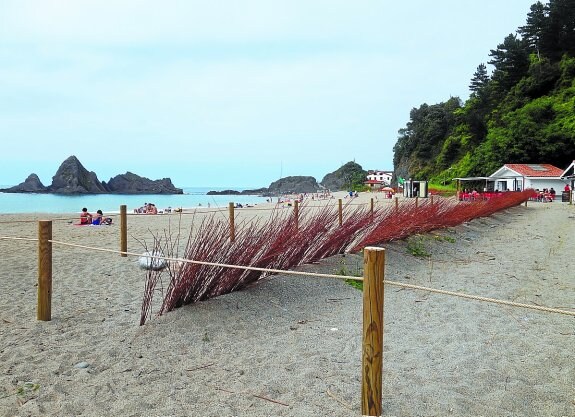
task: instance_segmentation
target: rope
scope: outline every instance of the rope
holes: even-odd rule
[[[155,259],[161,259],[171,261],[189,263],[202,265],[223,267],[228,268],[241,269],[255,271],[282,274],[309,276],[314,276],[327,278],[348,279],[364,280],[360,277],[348,277],[332,274],[317,274],[306,272],[287,270],[274,269],[226,264],[203,261],[192,260],[183,258],[171,258],[163,256],[139,254],[140,253],[126,252],[110,249],[98,248],[75,244],[58,241],[50,240],[51,243],[66,246],[105,252],[120,254],[124,254],[130,256],[145,257]]]
[[[479,296],[471,295],[463,293],[437,289],[421,286],[393,281],[384,280],[385,284],[411,289],[427,291],[433,293],[453,296],[497,304],[530,309],[561,314],[575,316],[575,311],[569,311],[548,307],[514,302]]]
[[[51,240],[52,244],[58,244],[66,246],[127,255],[172,261],[204,265],[247,270],[271,273],[291,275],[308,276],[323,278],[331,278],[349,280],[364,281],[363,277],[345,276],[333,274],[324,274],[298,271],[274,269],[234,265],[203,261],[199,261],[181,258],[171,258],[163,256],[153,255],[146,255],[129,252],[125,252],[109,249],[97,248]],[[570,311],[554,308],[529,304],[520,303],[473,295],[457,292],[437,289],[394,281],[384,280],[384,284],[417,290],[421,290],[435,293],[503,305],[561,314],[575,317],[575,311]]]
[[[156,259],[161,259],[171,261],[221,267],[247,270],[270,273],[305,276],[310,276],[322,278],[329,278],[360,281],[364,281],[363,277],[347,276],[332,274],[325,274],[288,270],[284,270],[226,264],[212,262],[191,260],[183,258],[171,258],[163,256],[141,254],[94,247],[52,240],[48,240],[53,244],[110,253],[123,254],[130,256],[145,257]],[[570,311],[554,308],[530,304],[521,303],[497,299],[438,289],[411,284],[402,283],[397,281],[383,280],[384,284],[415,290],[420,290],[438,294],[446,295],[496,304],[566,315],[575,316],[575,311]],[[38,241],[38,238],[28,238],[0,236],[0,240],[9,240]]]
[[[4,236],[0,236],[0,240],[14,240],[33,241],[38,241],[38,239],[36,238],[30,238],[16,237]]]

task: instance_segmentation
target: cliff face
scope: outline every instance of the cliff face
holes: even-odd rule
[[[108,192],[104,185],[98,180],[96,173],[87,171],[75,156],[69,156],[60,166],[52,180],[52,184],[49,188],[49,192],[60,194],[95,194]]]
[[[158,180],[152,180],[142,177],[130,172],[126,172],[126,174],[117,175],[109,180],[109,182],[104,184],[109,191],[113,193],[126,194],[141,194],[145,193],[150,194],[183,194],[183,190],[174,186],[169,178],[166,178]]]

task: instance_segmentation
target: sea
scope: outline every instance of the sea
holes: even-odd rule
[[[121,205],[126,205],[128,213],[148,203],[154,203],[159,211],[168,208],[179,208],[188,209],[200,207],[228,207],[229,202],[255,205],[266,202],[266,197],[254,195],[206,195],[210,191],[220,191],[234,189],[230,187],[183,187],[184,194],[174,195],[140,194],[136,195],[114,194],[72,195],[74,196],[51,194],[17,193],[0,193],[0,214],[9,214],[24,213],[28,214],[41,213],[79,213],[83,207],[87,207],[89,212],[94,212],[99,209],[106,213],[119,213]],[[0,188],[7,188],[11,186],[0,186]]]

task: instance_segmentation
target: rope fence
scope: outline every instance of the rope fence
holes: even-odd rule
[[[363,277],[318,273],[301,271],[285,270],[228,264],[169,257],[158,255],[146,254],[102,248],[54,240],[50,239],[49,243],[57,245],[93,251],[117,254],[133,257],[143,257],[177,263],[186,263],[227,268],[239,269],[266,273],[271,274],[280,274],[298,276],[307,276],[319,278],[327,278],[343,280],[365,281]],[[570,311],[556,308],[510,301],[445,290],[405,283],[384,279],[383,284],[409,289],[424,291],[432,293],[445,295],[513,307],[529,309],[539,311],[566,315],[575,316],[575,311]],[[14,240],[36,242],[40,240],[36,238],[12,237],[8,236],[0,236],[0,240]]]

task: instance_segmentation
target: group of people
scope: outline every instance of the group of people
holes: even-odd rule
[[[536,197],[538,202],[553,202],[555,198],[556,192],[552,186],[550,189],[545,188],[542,190],[538,190],[537,188],[536,192],[537,196]]]
[[[155,204],[153,203],[144,203],[144,205],[136,209],[134,209],[134,213],[137,214],[158,214],[158,210]],[[170,213],[171,211],[171,206],[164,210],[166,211],[164,212]]]
[[[113,220],[109,217],[104,217],[102,210],[98,209],[95,215],[93,215],[87,211],[89,210],[84,206],[80,215],[80,225],[111,225]]]

